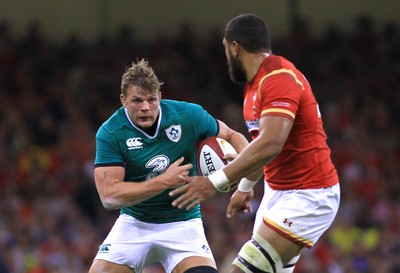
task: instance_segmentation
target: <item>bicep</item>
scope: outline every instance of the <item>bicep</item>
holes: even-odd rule
[[[100,195],[105,191],[107,186],[117,182],[121,182],[124,181],[125,172],[125,168],[124,167],[116,166],[108,166],[106,167],[96,167],[94,171],[94,177],[96,185],[97,188],[100,194]]]
[[[282,148],[286,141],[293,126],[293,122],[288,118],[281,116],[265,116],[261,117],[259,127],[259,134],[258,138],[259,138],[270,144],[273,144],[279,146]]]

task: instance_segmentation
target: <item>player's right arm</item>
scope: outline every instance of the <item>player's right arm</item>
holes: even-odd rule
[[[185,158],[182,157],[176,161],[162,174],[149,180],[141,182],[128,183],[124,181],[125,171],[125,167],[115,166],[99,166],[94,169],[94,178],[97,190],[103,205],[107,210],[119,209],[119,208],[131,206],[137,204],[158,194],[169,188],[175,188],[183,185],[184,181],[180,178],[183,177],[188,176],[190,168],[194,167],[190,164],[181,165]]]

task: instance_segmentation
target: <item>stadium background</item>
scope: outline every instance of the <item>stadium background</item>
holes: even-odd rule
[[[136,58],[147,58],[165,84],[163,90],[164,97],[188,100],[202,104],[207,110],[236,129],[245,133],[241,115],[241,87],[229,82],[221,39],[225,24],[232,17],[243,12],[253,12],[265,18],[271,29],[273,51],[294,61],[311,83],[319,102],[334,160],[340,174],[342,186],[342,203],[336,222],[312,250],[305,250],[296,273],[400,273],[400,83],[400,0],[331,1],[304,0],[300,1],[211,1],[120,1],[95,0],[81,1],[0,1],[0,273],[86,272],[99,244],[109,230],[118,213],[105,211],[101,206],[93,182],[94,135],[97,128],[119,105],[118,95],[121,72]],[[229,195],[220,194],[202,206],[206,231],[220,267],[220,272],[224,273],[241,245],[250,235],[253,215],[247,215],[228,220],[223,216]],[[254,203],[256,208],[263,189],[259,186]],[[163,271],[156,265],[146,269],[150,273]]]

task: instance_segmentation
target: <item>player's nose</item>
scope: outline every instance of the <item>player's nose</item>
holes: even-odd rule
[[[142,104],[141,110],[142,109],[144,111],[148,111],[150,108],[150,106],[148,102],[144,101]]]

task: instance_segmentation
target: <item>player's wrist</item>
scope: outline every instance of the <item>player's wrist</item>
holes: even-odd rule
[[[217,190],[219,190],[229,184],[229,180],[224,171],[222,170],[224,169],[220,169],[208,176],[208,178],[213,185]]]
[[[238,190],[241,192],[250,192],[256,184],[259,181],[253,181],[246,178],[242,178],[239,183],[238,186]]]

